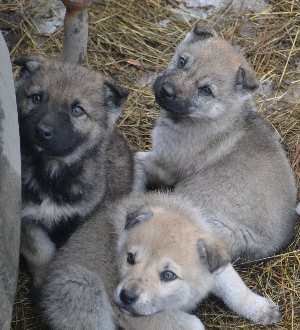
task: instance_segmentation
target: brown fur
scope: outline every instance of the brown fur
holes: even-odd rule
[[[133,167],[132,156],[125,140],[115,127],[116,120],[120,114],[127,92],[116,86],[112,79],[82,66],[62,62],[37,56],[30,56],[18,59],[14,62],[22,67],[16,90],[20,128],[22,159],[22,225],[21,252],[25,257],[32,273],[36,286],[40,283],[46,268],[53,257],[57,246],[63,245],[69,235],[95,211],[102,204],[130,192],[131,188]],[[74,110],[79,110],[79,114]]]

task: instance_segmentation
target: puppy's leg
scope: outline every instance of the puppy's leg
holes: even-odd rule
[[[29,270],[33,277],[33,282],[34,286],[39,286],[43,280],[46,270],[53,258],[56,250],[55,244],[51,240],[46,231],[41,227],[37,225],[30,222],[23,221],[21,229],[21,245],[20,249],[21,253],[26,259]]]
[[[137,152],[135,155],[135,179],[134,183],[133,192],[136,193],[145,191],[147,184],[155,185],[170,186],[174,185],[177,180],[176,176],[172,172],[170,168],[165,168],[156,160],[153,152],[149,151],[150,152]]]
[[[148,330],[163,330],[161,329],[168,330],[205,330],[204,326],[200,319],[193,315],[184,312],[179,310],[169,310],[171,311],[166,311],[150,316],[137,317],[128,319],[130,327],[130,330],[139,330],[143,329]]]
[[[256,294],[249,289],[240,277],[231,264],[230,264],[222,271],[215,275],[215,284],[212,292],[223,300],[228,307],[238,314],[258,324],[264,324],[262,325],[273,324],[279,322],[281,318],[278,306],[270,300]]]
[[[113,318],[113,312],[103,284],[100,278],[93,272],[82,266],[75,264],[69,264],[54,270],[48,275],[41,289],[41,308],[47,322],[53,330],[75,330],[73,329],[88,330],[95,329],[112,330],[116,329]]]

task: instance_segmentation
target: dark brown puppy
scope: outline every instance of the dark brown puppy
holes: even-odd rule
[[[23,200],[22,211],[22,233],[21,252],[25,257],[37,286],[41,281],[44,273],[56,250],[55,244],[64,242],[70,233],[96,209],[107,200],[111,200],[131,191],[133,166],[131,153],[124,139],[115,128],[115,122],[121,112],[121,107],[128,93],[116,86],[112,80],[97,72],[92,71],[80,66],[32,56],[16,60],[15,63],[22,66],[19,80],[16,89],[19,118],[22,156],[22,196]]]

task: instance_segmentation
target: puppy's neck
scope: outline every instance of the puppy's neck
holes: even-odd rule
[[[59,181],[67,175],[72,175],[74,178],[78,172],[79,173],[82,167],[82,165],[78,162],[70,165],[65,163],[64,161],[54,157],[44,157],[38,156],[24,156],[23,154],[22,161],[22,174],[25,176],[29,169],[31,169],[36,177],[40,176],[43,181],[51,182],[52,181]]]

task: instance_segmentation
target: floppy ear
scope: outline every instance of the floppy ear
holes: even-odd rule
[[[258,84],[254,73],[251,68],[247,68],[240,66],[236,74],[236,90],[244,90],[253,91],[258,88]]]
[[[110,82],[105,82],[104,85],[105,101],[105,105],[108,109],[112,111],[113,117],[112,117],[115,122],[121,113],[121,107],[128,95],[128,91]]]
[[[226,265],[230,262],[230,257],[228,253],[217,241],[208,239],[199,239],[197,243],[197,247],[199,255],[201,260],[208,265],[208,268],[211,273]]]
[[[20,76],[27,72],[31,74],[36,71],[40,68],[43,62],[43,58],[39,56],[25,56],[16,59],[12,62],[15,64],[22,67],[21,69]]]
[[[217,37],[218,36],[215,30],[204,25],[200,23],[197,23],[192,32],[190,42],[195,42],[213,37]]]
[[[128,212],[127,215],[124,229],[127,230],[132,228],[137,225],[145,222],[149,220],[150,220],[153,215],[152,211],[148,209],[143,206],[136,210],[131,212]]]

